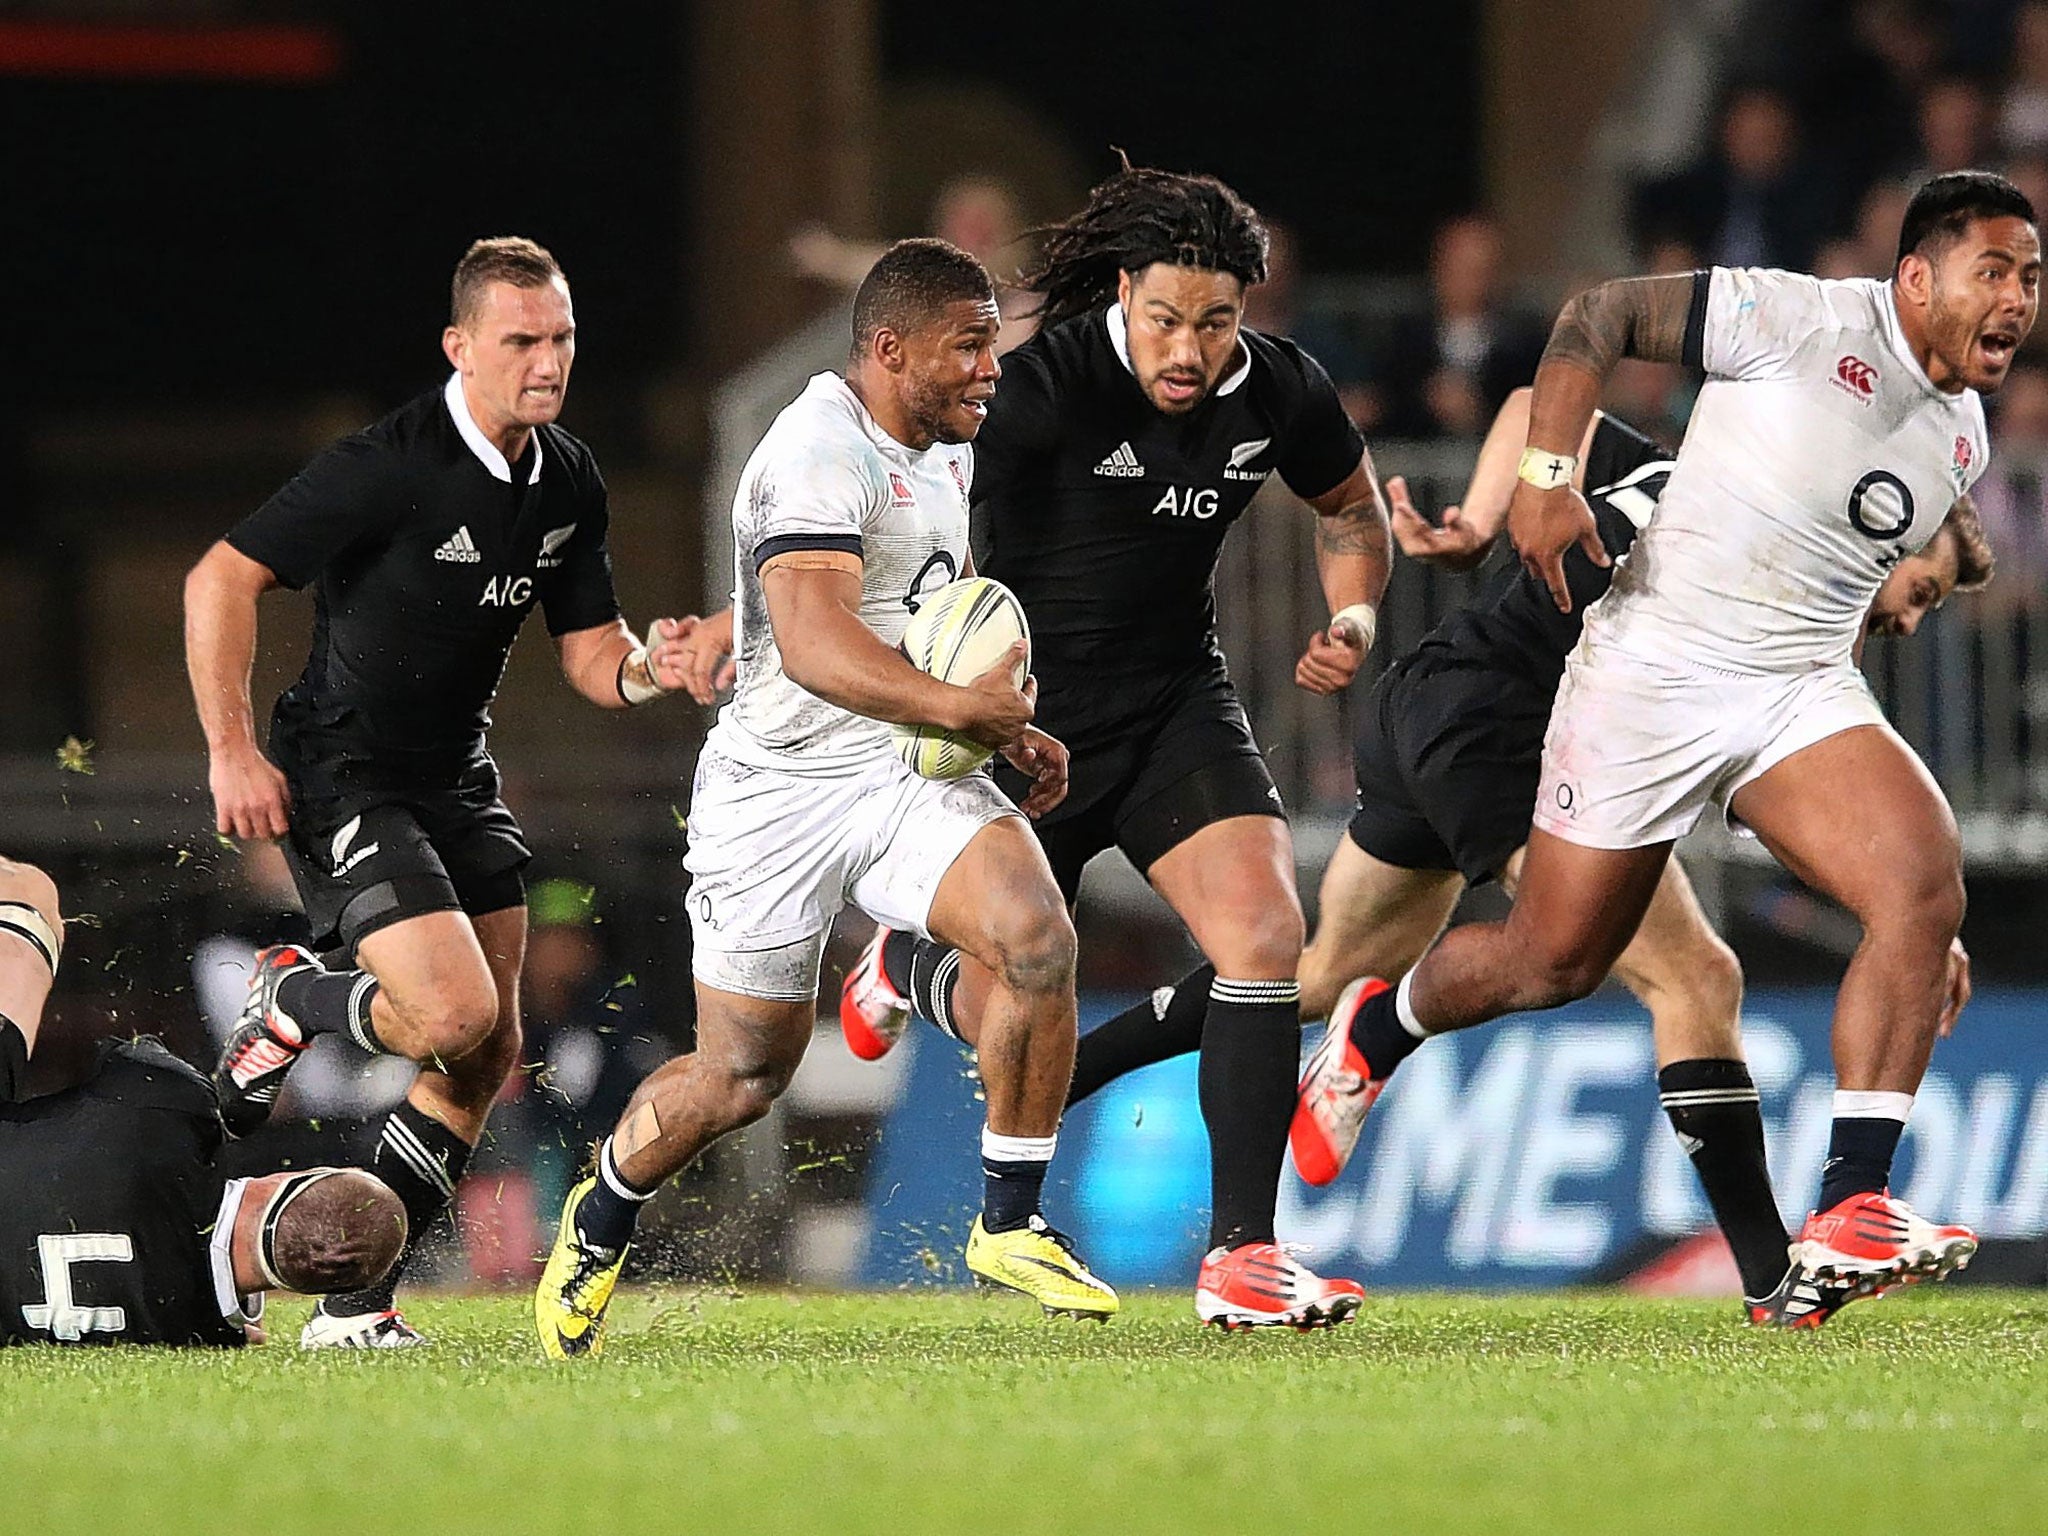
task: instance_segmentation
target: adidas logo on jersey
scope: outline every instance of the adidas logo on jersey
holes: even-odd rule
[[[435,560],[459,563],[481,563],[481,553],[474,544],[466,525],[460,527],[452,536],[434,551]]]
[[[1124,441],[1108,456],[1095,467],[1093,473],[1102,476],[1120,478],[1140,478],[1146,472],[1128,441]]]

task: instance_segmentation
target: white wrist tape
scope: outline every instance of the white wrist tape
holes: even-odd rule
[[[624,702],[631,706],[643,705],[665,696],[668,691],[653,679],[649,648],[643,645],[629,653],[622,659],[617,681],[617,689]]]
[[[1569,485],[1577,463],[1576,457],[1552,452],[1533,447],[1526,447],[1521,455],[1518,466],[1518,478],[1541,490],[1550,490]]]
[[[0,934],[8,934],[28,945],[49,966],[53,979],[57,971],[61,950],[61,937],[37,908],[28,903],[9,900],[0,902]]]
[[[1377,618],[1375,606],[1369,603],[1358,603],[1347,606],[1332,616],[1329,627],[1332,633],[1341,625],[1352,625],[1361,637],[1361,648],[1369,652],[1376,636]]]

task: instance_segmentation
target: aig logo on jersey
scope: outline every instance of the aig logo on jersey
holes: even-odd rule
[[[1867,404],[1873,397],[1881,375],[1874,366],[1853,355],[1844,355],[1837,362],[1833,384],[1852,396]]]
[[[1215,488],[1201,487],[1169,487],[1152,509],[1153,516],[1190,517],[1200,520],[1212,519],[1220,509],[1219,493]]]
[[[479,601],[479,606],[520,606],[528,602],[533,594],[533,583],[530,577],[506,577],[490,578]]]

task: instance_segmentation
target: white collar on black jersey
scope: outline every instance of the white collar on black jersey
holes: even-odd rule
[[[1104,316],[1113,349],[1128,371],[1136,374],[1128,353],[1126,317],[1120,302],[1111,302]],[[1251,367],[1250,347],[1240,337],[1239,344],[1240,358],[1238,363],[1215,388],[1213,394],[1219,396],[1230,394],[1240,387],[1248,377]]]
[[[451,373],[444,390],[444,400],[459,434],[476,457],[494,477],[509,485],[512,477],[510,467],[502,452],[482,433],[468,410],[459,373]],[[537,484],[541,475],[542,455],[538,436],[536,432],[533,437],[533,463],[527,484]]]

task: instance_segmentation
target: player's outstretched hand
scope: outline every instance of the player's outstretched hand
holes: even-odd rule
[[[1068,789],[1069,754],[1064,744],[1036,727],[1028,727],[1016,741],[1002,749],[1002,754],[1011,765],[1031,778],[1032,785],[1020,807],[1033,820],[1044,815],[1064,800]]]
[[[1434,525],[1414,506],[1404,477],[1396,476],[1387,479],[1384,488],[1389,505],[1392,529],[1401,550],[1409,557],[1461,571],[1477,564],[1491,546],[1493,536],[1467,521],[1458,505],[1446,506]]]
[[[1350,684],[1364,661],[1367,645],[1365,636],[1349,623],[1335,624],[1310,636],[1307,649],[1297,663],[1295,683],[1306,691],[1326,696],[1340,692]]]
[[[1611,564],[1590,508],[1580,493],[1567,484],[1543,491],[1525,481],[1516,484],[1508,515],[1508,531],[1525,569],[1546,584],[1560,613],[1571,613],[1572,605],[1564,565],[1565,554],[1575,543],[1596,566],[1605,567]]]
[[[653,623],[649,657],[650,669],[658,685],[671,691],[681,689],[699,704],[709,705],[736,680],[736,665],[731,654],[733,632],[731,610],[706,618],[659,619]]]
[[[998,661],[966,687],[967,705],[965,716],[949,727],[984,746],[1000,750],[1019,740],[1035,716],[1036,677],[1027,677],[1021,689],[1011,681],[1017,667],[1029,653],[1026,641],[1015,641]]]
[[[288,829],[289,792],[284,775],[252,744],[215,753],[210,763],[209,783],[216,807],[216,828],[220,834],[244,840],[266,840],[284,837]]]
[[[1948,958],[1946,993],[1939,1019],[1939,1037],[1946,1038],[1951,1034],[1959,1016],[1972,996],[1970,956],[1958,937],[1953,940]]]

